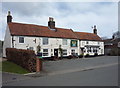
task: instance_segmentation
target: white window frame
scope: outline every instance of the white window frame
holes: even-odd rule
[[[48,49],[43,49],[43,51],[42,57],[43,56],[48,56],[49,52],[48,54],[48,50]],[[47,50],[47,51],[44,51],[45,50]],[[48,55],[45,55],[46,54]]]
[[[82,46],[86,45],[85,44],[84,40],[83,42],[82,40]]]
[[[98,42],[98,45],[100,45],[100,42]]]
[[[89,44],[89,41],[86,41],[86,44]]]
[[[68,44],[67,39],[62,39],[62,43],[63,45],[67,45]]]
[[[49,43],[49,38],[45,37],[46,38],[42,38],[42,44],[44,45],[48,45]],[[43,39],[47,39],[47,44],[46,42],[45,44],[46,40]]]
[[[71,55],[74,55],[75,53],[75,49],[71,49]],[[74,50],[74,54],[73,52]]]
[[[22,36],[20,36],[19,39],[19,43],[21,44],[25,43],[25,38]],[[20,38],[23,38],[23,42],[20,41]]]
[[[67,56],[67,49],[63,49],[63,56]]]

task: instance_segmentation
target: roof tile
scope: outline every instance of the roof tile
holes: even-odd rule
[[[78,39],[83,40],[94,40],[101,41],[102,39],[97,35],[92,33],[80,32],[75,32],[75,33],[78,37]]]
[[[58,30],[56,31],[50,30],[48,26],[43,26],[30,24],[16,23],[10,22],[12,23],[8,23],[11,35],[24,36],[34,36],[45,37],[49,37],[64,38],[76,39],[80,39],[83,40],[81,39],[88,40],[101,40],[101,38],[97,35],[92,33],[80,32],[73,32],[73,30],[71,29],[59,28],[55,28]]]

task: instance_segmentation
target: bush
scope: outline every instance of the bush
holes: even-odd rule
[[[75,58],[72,56],[74,55],[69,55],[68,58],[69,59]]]
[[[31,72],[35,72],[36,70],[36,56],[34,51],[32,50],[26,50],[20,49],[10,48],[6,48],[6,55],[8,60],[13,62],[17,64],[30,71]]]
[[[81,54],[80,53],[79,58],[82,58],[83,56],[83,54]]]
[[[86,54],[85,57],[89,57],[89,54]]]
[[[95,53],[94,56],[98,56],[98,53]]]

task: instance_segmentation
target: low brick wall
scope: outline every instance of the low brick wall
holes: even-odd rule
[[[6,51],[6,56],[8,57],[6,57],[8,60],[13,62],[21,66],[31,72],[36,72],[37,70],[38,67],[39,69],[39,71],[43,68],[39,68],[39,67],[43,67],[41,66],[42,64],[43,63],[39,64],[38,63],[40,62],[40,58],[38,61],[37,59],[34,51],[32,50],[27,50],[12,48],[7,48]]]

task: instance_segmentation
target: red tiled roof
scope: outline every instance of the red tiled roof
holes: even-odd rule
[[[102,41],[102,39],[97,35],[92,33],[80,32],[75,32],[75,33],[78,37],[78,39],[83,40],[93,40]]]
[[[47,26],[41,26],[30,24],[15,23],[11,22],[12,23],[8,23],[11,35],[26,36],[39,36],[43,37],[41,36],[46,37],[50,37],[65,38],[71,38],[76,39],[77,37],[71,29],[57,28],[56,27],[57,31],[50,30]]]
[[[92,33],[80,32],[73,32],[73,30],[69,29],[59,28],[55,28],[58,30],[56,31],[51,30],[47,27],[49,26],[43,26],[30,24],[16,23],[10,22],[12,23],[8,23],[8,24],[10,31],[11,35],[22,36],[34,36],[45,37],[49,37],[64,38],[76,39],[87,40],[95,40],[99,41],[102,39],[97,35]]]

